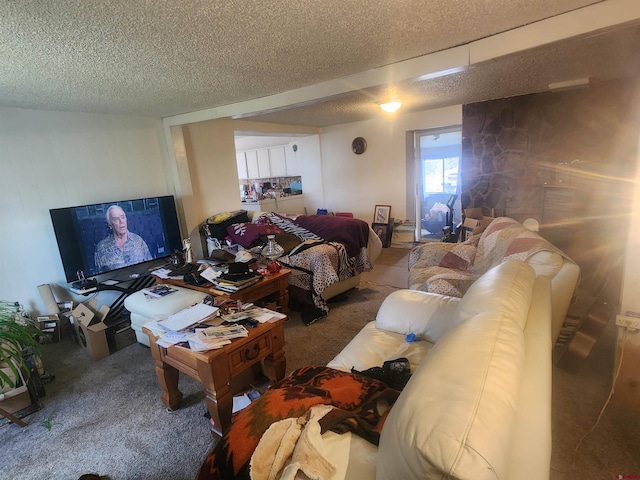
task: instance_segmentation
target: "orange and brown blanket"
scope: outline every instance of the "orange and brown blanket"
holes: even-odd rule
[[[333,410],[320,421],[321,431],[330,430],[340,432],[351,431],[376,444],[387,412],[380,414],[377,407],[379,400],[384,399],[386,404],[392,404],[400,393],[390,388],[383,382],[358,374],[348,373],[325,367],[304,367],[295,371],[288,377],[270,387],[262,396],[238,413],[230,429],[208,454],[199,471],[197,480],[250,479],[249,464],[251,457],[263,434],[272,423],[288,418],[303,416],[314,405],[322,404],[334,406]]]

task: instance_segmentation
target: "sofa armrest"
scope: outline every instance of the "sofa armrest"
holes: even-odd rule
[[[454,319],[458,317],[454,314],[461,299],[447,296],[421,291],[404,289],[393,292],[384,300],[376,316],[376,326],[380,329],[405,335],[409,333],[413,333],[430,342],[437,342],[444,334],[457,325]]]
[[[382,242],[378,236],[369,225],[368,239],[367,250],[367,255],[371,263],[374,264],[381,252],[383,247]]]

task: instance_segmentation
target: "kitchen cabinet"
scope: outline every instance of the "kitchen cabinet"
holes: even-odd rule
[[[243,202],[241,208],[248,211],[269,212],[273,212],[285,214],[305,214],[304,201],[304,195],[293,195],[286,197],[279,197],[271,199],[266,199],[255,202]]]
[[[261,212],[274,212],[276,209],[276,203],[275,199],[266,199],[264,200],[260,200],[256,202],[243,202],[241,208],[248,211]]]
[[[236,152],[236,156],[238,175],[239,179],[247,179],[249,178],[248,174],[246,158],[244,152]]]
[[[301,176],[297,155],[290,146],[276,146],[273,147],[236,152],[236,157],[238,172],[239,179],[266,179],[276,177]]]
[[[259,177],[251,177],[254,178],[268,178],[273,176],[271,172],[269,157],[269,149],[260,149],[256,151],[257,157],[258,169]]]
[[[246,161],[247,167],[247,174],[249,179],[255,179],[260,178],[257,151],[255,150],[250,150],[245,152]]]
[[[285,154],[285,149],[284,145],[279,147],[273,147],[269,148],[269,153],[271,173],[271,177],[282,177],[287,176],[287,168]]]

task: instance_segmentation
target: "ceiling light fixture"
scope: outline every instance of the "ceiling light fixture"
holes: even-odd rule
[[[392,102],[388,102],[380,104],[380,108],[384,111],[388,113],[392,113],[397,111],[401,106],[403,102],[397,101],[390,101]]]

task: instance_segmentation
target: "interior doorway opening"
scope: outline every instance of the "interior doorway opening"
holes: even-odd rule
[[[415,200],[416,224],[416,238],[420,241],[438,241],[442,239],[444,227],[449,226],[453,228],[461,221],[460,188],[461,126],[453,126],[444,128],[432,129],[415,132],[415,168],[416,196]]]

